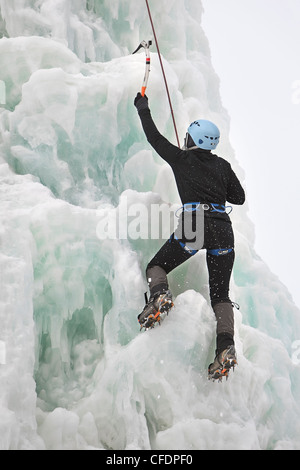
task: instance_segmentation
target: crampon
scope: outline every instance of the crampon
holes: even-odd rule
[[[221,382],[224,377],[228,379],[230,369],[234,370],[234,369],[237,364],[237,360],[234,346],[232,345],[216,356],[215,361],[209,366],[208,371],[208,379],[213,381],[217,380]]]
[[[170,309],[174,306],[171,295],[170,290],[166,292],[158,295],[153,298],[150,298],[149,302],[145,305],[144,309],[138,317],[139,323],[142,331],[143,327],[146,330],[153,328],[158,324],[160,324],[168,313]]]

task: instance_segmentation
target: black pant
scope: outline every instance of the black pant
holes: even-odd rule
[[[231,223],[228,216],[224,218],[220,216],[215,218],[209,215],[204,218],[204,242],[202,248],[207,250],[206,259],[208,269],[210,294],[211,303],[216,315],[217,323],[217,332],[219,339],[226,334],[228,344],[233,344],[234,327],[233,322],[233,311],[229,295],[229,286],[234,260],[234,237]],[[189,241],[183,236],[177,240],[176,231],[157,253],[149,263],[147,267],[146,274],[150,290],[150,296],[168,289],[167,274],[180,265],[192,257],[196,253],[192,253],[189,249]],[[222,254],[218,254],[218,249],[228,249]],[[224,304],[220,310],[219,304]],[[216,349],[223,349],[221,346]]]
[[[204,243],[202,248],[207,250],[206,258],[209,275],[210,296],[212,305],[217,302],[230,302],[229,295],[229,284],[234,261],[234,238],[232,228],[230,221],[214,218],[207,216],[204,222]],[[166,274],[170,273],[174,269],[193,256],[190,252],[189,247],[189,241],[182,237],[178,240],[173,233],[170,238],[162,247],[150,262],[147,267],[147,279],[152,278],[149,283],[150,289],[150,295],[162,289],[166,288],[166,277],[164,277],[162,271],[160,276],[154,275],[149,275],[148,271],[152,268],[158,266],[163,269]],[[216,249],[227,249],[232,250],[226,254],[219,255],[213,254],[210,251]]]

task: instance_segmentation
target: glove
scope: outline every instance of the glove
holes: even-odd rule
[[[146,95],[142,96],[140,92],[138,92],[136,97],[134,101],[134,104],[137,109],[138,113],[139,112],[143,109],[149,109],[148,104],[148,98]]]

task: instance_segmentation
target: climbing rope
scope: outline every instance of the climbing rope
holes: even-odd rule
[[[157,38],[153,22],[149,5],[148,0],[145,0],[148,12],[151,25],[152,28],[155,41],[159,59],[161,67],[165,85],[169,103],[170,108],[174,127],[175,132],[178,146],[180,149],[180,144],[174,114],[170,95],[167,81],[161,56]]]

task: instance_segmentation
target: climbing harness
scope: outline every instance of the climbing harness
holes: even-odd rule
[[[192,202],[190,203],[186,203],[175,212],[175,215],[178,219],[183,212],[193,212],[202,210],[205,211],[209,211],[212,213],[216,212],[217,213],[225,213],[229,214],[232,210],[232,206],[227,206],[222,204],[214,203],[208,203]],[[196,254],[200,250],[194,249],[189,246],[184,242],[178,238],[174,233],[169,240],[170,243],[174,239],[179,243],[182,248],[192,256]],[[207,250],[208,253],[215,256],[221,256],[226,255],[232,252],[234,248],[219,248]],[[230,209],[230,212],[227,212],[227,209]],[[178,214],[180,210],[182,212],[179,214]]]
[[[146,49],[145,50],[146,58],[146,68],[144,77],[141,91],[141,95],[144,96],[146,90],[149,77],[150,69],[150,61],[151,63],[150,54],[150,46],[152,45],[152,41],[150,39],[148,42],[144,41],[142,41],[135,51],[132,53],[134,54],[140,50],[142,48]]]
[[[199,250],[198,249],[194,249],[190,247],[184,242],[179,239],[175,234],[171,234],[173,235],[169,238],[169,243],[171,243],[173,239],[177,241],[184,250],[192,256],[196,254]],[[207,250],[207,253],[214,256],[223,256],[228,254],[232,252],[234,248],[218,248],[216,249],[211,249]]]
[[[220,204],[214,204],[212,203],[210,204],[212,208],[211,212],[225,213],[229,214],[231,213],[233,209],[232,206],[227,206]],[[215,206],[219,206],[222,208],[220,209],[219,209]],[[226,209],[230,209],[230,211],[228,212],[226,212]],[[209,209],[205,209],[203,210],[207,210]]]
[[[219,213],[226,213],[229,215],[232,211],[233,210],[232,206],[227,206],[222,204],[214,203],[213,203],[212,203],[190,202],[192,203],[187,203],[182,206],[175,212],[175,216],[178,218],[181,214],[177,215],[179,211],[186,212],[191,212],[199,210],[202,208],[205,211],[209,211],[212,213],[216,212]],[[229,213],[226,209],[230,209]]]

